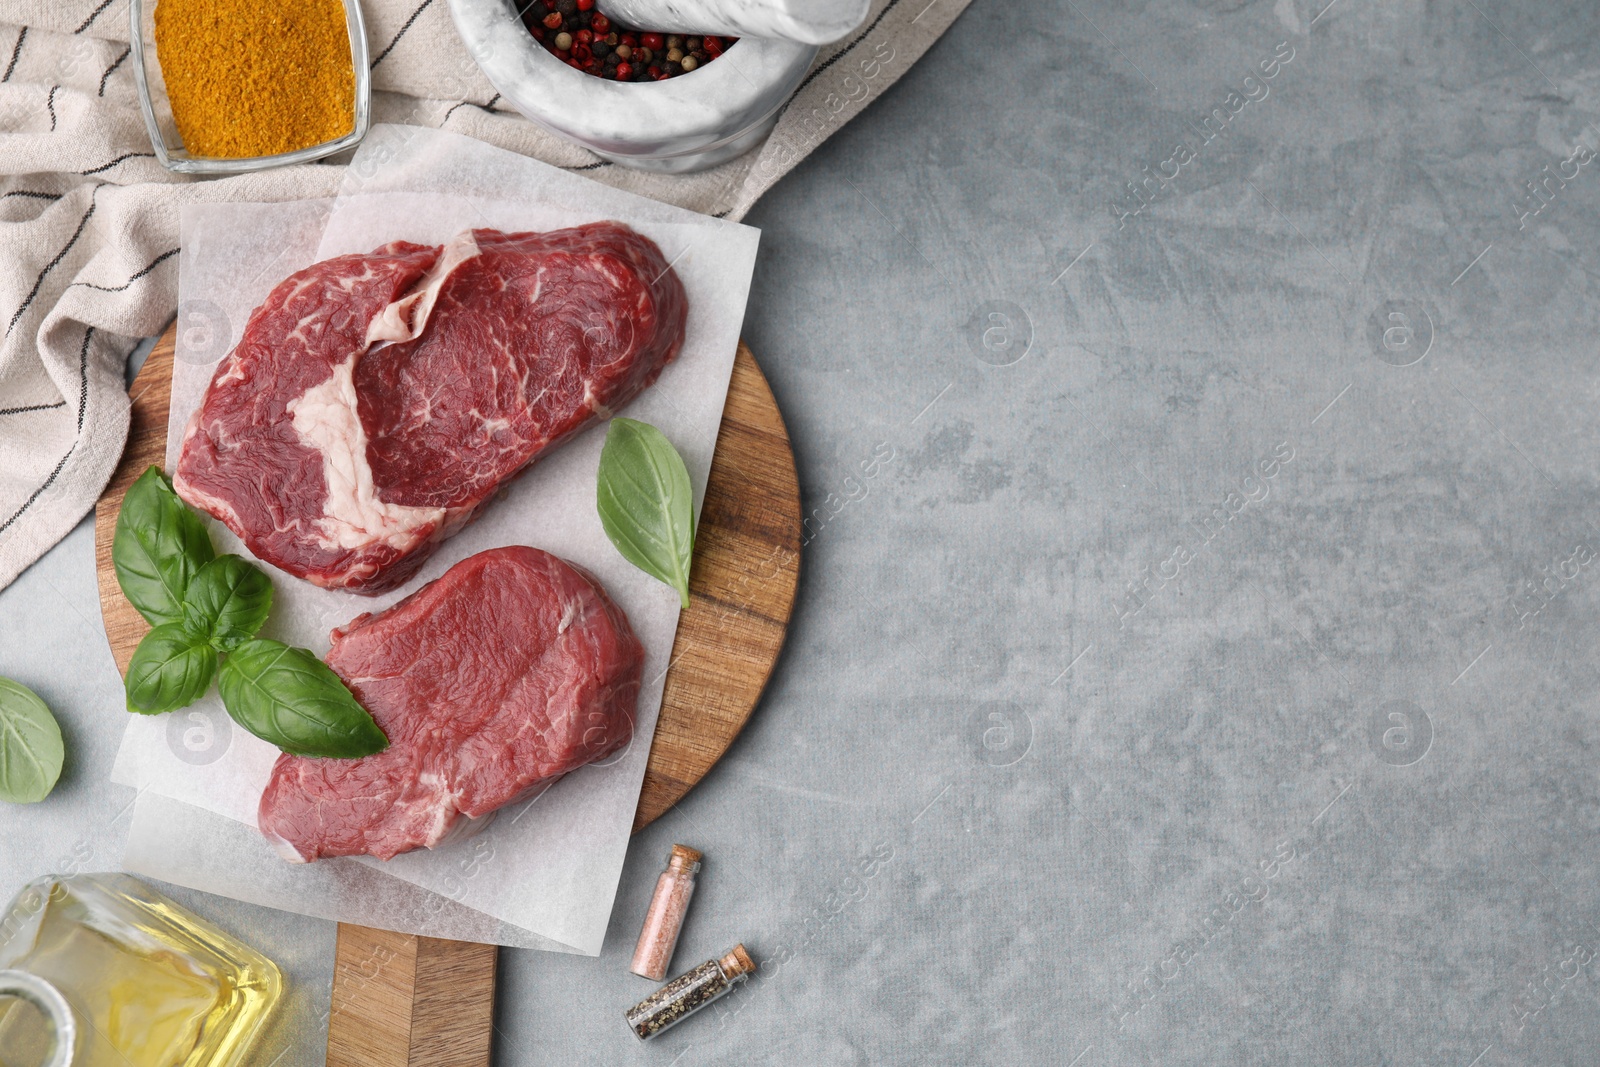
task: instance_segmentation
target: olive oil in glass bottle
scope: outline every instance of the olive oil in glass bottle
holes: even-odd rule
[[[281,993],[281,973],[270,960],[171,900],[126,875],[49,876],[27,885],[0,917],[0,1067],[236,1067]]]

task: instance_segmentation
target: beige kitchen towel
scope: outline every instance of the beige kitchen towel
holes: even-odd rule
[[[333,195],[341,184],[342,165],[315,164],[217,180],[194,180],[168,173],[156,162],[140,115],[130,56],[127,0],[0,0],[0,369],[0,589],[73,528],[92,506],[120,459],[129,420],[123,368],[137,340],[162,331],[176,309],[179,207],[199,201],[276,201]],[[446,128],[640,194],[720,217],[740,219],[766,189],[903,74],[958,16],[970,0],[876,0],[862,29],[823,51],[769,138],[757,150],[706,172],[677,176],[646,174],[614,165],[529,123],[508,107],[476,67],[454,32],[446,0],[363,0],[373,75],[373,120]]]

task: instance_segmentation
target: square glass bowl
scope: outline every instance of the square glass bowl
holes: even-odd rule
[[[147,0],[129,0],[132,57],[142,113],[157,159],[166,169],[181,173],[211,175],[235,174],[312,161],[355,147],[366,134],[370,121],[370,75],[364,23],[358,0],[343,0],[354,75],[354,124],[349,133],[335,139],[286,153],[233,159],[194,156],[183,147],[170,107],[154,44],[154,11],[156,4]]]

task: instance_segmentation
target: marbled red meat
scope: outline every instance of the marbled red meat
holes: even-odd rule
[[[655,243],[620,223],[600,223],[546,233],[465,232],[441,247],[401,243],[317,263],[285,279],[251,315],[239,343],[219,367],[186,431],[173,481],[181,497],[227,524],[262,559],[321,586],[377,594],[411,579],[438,543],[472,520],[502,486],[546,451],[627,403],[656,379],[682,346],[688,304],[683,286]]]
[[[362,615],[334,634],[327,662],[373,715],[391,743],[383,753],[350,761],[280,755],[259,804],[259,827],[285,857],[300,861],[367,853],[385,859],[416,848],[433,847],[481,824],[476,821],[544,787],[556,778],[616,751],[631,738],[645,652],[624,615],[589,572],[540,550],[515,546],[477,553],[381,614]]]

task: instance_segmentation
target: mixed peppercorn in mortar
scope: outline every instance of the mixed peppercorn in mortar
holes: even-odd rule
[[[618,81],[662,80],[692,71],[722,55],[738,38],[669,34],[635,30],[617,23],[593,8],[595,0],[535,0],[522,16],[532,35],[552,54],[576,69],[595,76]]]
[[[341,0],[296,0],[290,3],[263,3],[244,0],[159,0],[153,14],[156,52],[176,127],[187,151],[197,157],[236,159],[273,155],[319,145],[351,132],[355,119],[355,79],[345,9]]]

